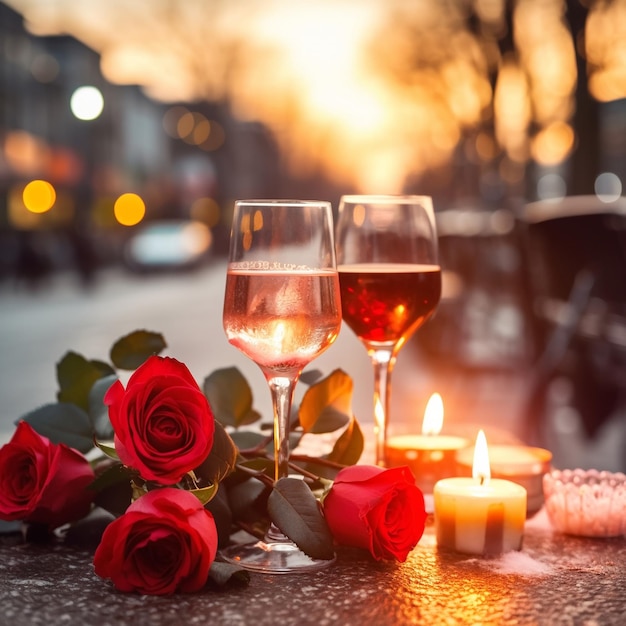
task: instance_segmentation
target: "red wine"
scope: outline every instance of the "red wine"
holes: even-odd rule
[[[441,293],[441,268],[437,265],[403,264],[381,264],[355,264],[338,266],[339,273],[343,319],[363,342],[404,344],[413,333],[424,323],[437,307]]]

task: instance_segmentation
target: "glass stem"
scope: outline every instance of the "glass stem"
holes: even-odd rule
[[[386,455],[385,447],[387,435],[388,418],[390,406],[391,388],[391,376],[396,359],[393,348],[379,348],[368,350],[374,369],[374,417],[375,453],[376,465],[385,467]]]
[[[288,476],[289,472],[288,460],[290,455],[289,442],[289,423],[294,392],[298,376],[293,378],[267,375],[267,379],[271,393],[274,416],[274,477],[275,481]],[[286,543],[290,541],[272,521],[265,536],[265,541],[273,543]]]
[[[297,379],[297,377],[290,378],[285,376],[268,376],[267,379],[271,393],[274,415],[274,449],[275,471],[275,481],[287,476],[289,472],[288,465],[290,451],[289,448],[289,425],[292,401]]]

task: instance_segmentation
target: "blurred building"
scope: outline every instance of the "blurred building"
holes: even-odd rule
[[[234,197],[275,194],[280,163],[272,138],[261,124],[235,122],[224,103],[167,104],[149,99],[138,86],[121,86],[108,83],[101,75],[99,55],[71,36],[35,37],[24,28],[22,16],[0,2],[0,278],[20,275],[33,285],[43,281],[48,274],[60,268],[76,267],[87,282],[99,265],[123,262],[125,242],[145,223],[158,220],[196,220],[204,223],[212,232],[212,249],[218,253],[226,250],[229,207]],[[27,183],[40,180],[50,184],[54,194],[53,206],[28,210],[22,197]],[[145,213],[137,223],[120,223],[115,211],[115,201],[124,194],[136,194],[145,207]],[[95,88],[101,97],[101,110],[96,116],[82,115],[72,107],[74,93],[81,87]]]

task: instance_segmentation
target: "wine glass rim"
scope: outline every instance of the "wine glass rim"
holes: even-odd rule
[[[346,195],[342,195],[340,201],[343,203],[399,203],[406,204],[425,201],[432,202],[432,196],[421,194],[350,194]]]
[[[312,200],[290,199],[243,199],[234,201],[238,205],[270,206],[330,206],[330,202],[325,200]]]

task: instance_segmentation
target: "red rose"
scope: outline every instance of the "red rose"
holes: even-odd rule
[[[324,512],[326,520],[337,543],[344,545],[368,549],[376,560],[388,559],[404,562],[409,553],[417,544],[423,534],[426,518],[424,499],[421,490],[417,487],[413,476],[407,467],[385,469],[374,466],[357,465],[344,468],[338,474],[333,485],[324,500]]]
[[[213,414],[207,399],[184,364],[172,358],[152,356],[132,374],[125,389],[120,381],[116,381],[106,393],[104,400],[109,407],[109,415],[115,434],[115,447],[122,463],[138,471],[143,479],[166,485],[178,483],[186,473],[200,466],[211,451],[215,427]]]
[[[191,592],[201,589],[207,581],[210,566],[216,556],[218,537],[213,515],[204,508],[196,496],[187,491],[174,488],[160,488],[147,493],[131,504],[125,513],[107,526],[94,556],[95,573],[102,578],[110,578],[117,589],[126,592],[135,591],[142,594],[165,595],[176,591]]]
[[[87,488],[94,479],[94,474],[88,461],[80,452],[63,444],[52,444],[48,438],[39,435],[26,421],[20,421],[10,442],[0,448],[0,519],[9,521],[14,520],[47,525],[51,529],[81,518],[89,512],[94,493]]]

